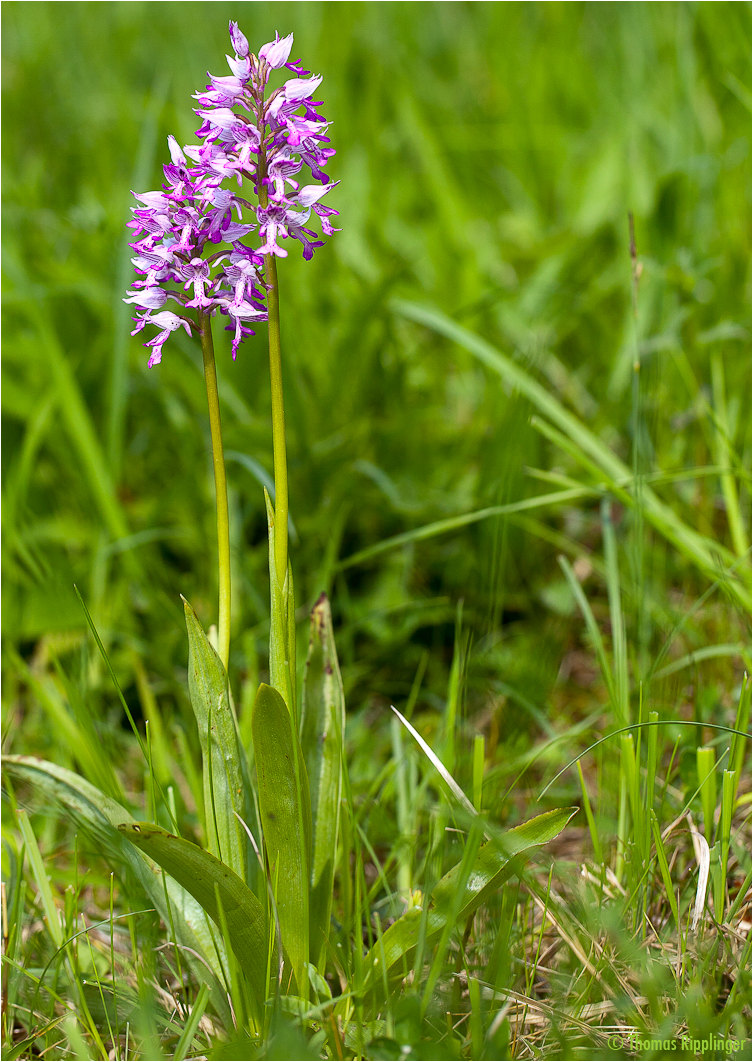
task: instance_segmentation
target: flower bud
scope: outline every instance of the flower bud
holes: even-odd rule
[[[276,31],[275,41],[264,45],[259,52],[259,58],[264,60],[274,69],[278,69],[285,65],[289,57],[293,42],[293,33],[284,38],[280,39]]]
[[[249,45],[247,39],[243,33],[239,30],[237,22],[229,21],[229,31],[232,42],[237,58],[245,58],[249,53]]]

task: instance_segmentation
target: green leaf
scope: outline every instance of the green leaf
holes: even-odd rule
[[[621,603],[620,575],[617,554],[617,545],[613,522],[611,518],[611,505],[609,499],[605,497],[601,502],[602,538],[604,550],[605,571],[610,613],[613,663],[616,718],[619,724],[629,723],[630,707],[630,683],[629,679],[625,630],[625,620]]]
[[[123,1027],[128,1020],[133,1024],[138,1018],[139,1009],[143,1004],[138,992],[128,984],[119,979],[116,983],[91,975],[92,980],[82,979],[81,989],[89,1013],[97,1025],[105,1025],[108,1021],[114,1029],[118,1025]],[[161,1026],[169,1029],[171,1025],[170,1016],[156,998],[151,1004],[152,1015]],[[209,995],[208,987],[204,984],[200,990]]]
[[[213,1005],[225,1024],[232,1023],[224,989],[219,980],[224,959],[207,927],[205,913],[193,897],[176,882],[155,872],[149,862],[123,838],[116,827],[134,821],[127,810],[74,772],[37,758],[22,756],[2,756],[3,767],[9,774],[30,784],[48,800],[56,800],[65,807],[76,827],[93,839],[105,858],[126,868],[134,877],[165,924],[173,927],[184,958],[198,980],[210,985]]]
[[[588,600],[569,562],[564,556],[559,556],[558,562],[567,580],[571,590],[584,618],[592,646],[596,654],[604,682],[615,710],[619,710],[613,675],[610,667],[601,633]]]
[[[192,608],[184,598],[184,606],[189,644],[189,694],[198,726],[203,760],[203,785],[208,849],[245,881],[247,864],[245,835],[238,816],[245,820],[243,753],[238,742],[236,721],[230,701],[227,674],[218,655],[208,640]]]
[[[721,476],[722,493],[726,509],[730,533],[737,556],[744,557],[748,551],[743,520],[741,514],[735,481],[729,469],[734,464],[735,456],[730,435],[724,376],[724,363],[721,352],[717,349],[711,353],[711,374],[715,414],[715,442],[716,464],[726,469]]]
[[[503,505],[497,505],[434,522],[385,539],[348,556],[335,565],[335,570],[344,570],[395,548],[441,535],[493,517],[515,514],[529,510],[598,496],[601,492],[589,487],[577,487],[550,493]]]
[[[5,1047],[3,1051],[3,1056],[4,1062],[10,1062],[17,1059],[26,1054],[26,1052],[32,1050],[36,1041],[44,1037],[69,1017],[69,1011],[64,1011],[64,1013],[41,1027],[35,1030],[31,1036],[19,1041],[15,1042],[12,1047]]]
[[[667,858],[657,818],[653,808],[650,808],[650,820],[656,848],[656,852],[667,899],[674,918],[676,927],[682,944],[682,926],[680,922],[679,911]]]
[[[329,933],[342,787],[342,745],[345,723],[345,700],[333,632],[330,606],[327,596],[323,592],[311,612],[310,640],[304,679],[301,724],[301,742],[309,783],[312,819],[312,850],[310,916],[310,943],[312,963],[321,971],[326,960],[326,945]]]
[[[629,486],[633,478],[630,469],[587,427],[529,374],[484,339],[458,324],[437,309],[398,299],[391,304],[396,312],[425,326],[446,337],[468,351],[501,377],[505,384],[519,391],[572,441],[578,449],[594,462],[609,482],[610,487]],[[712,579],[718,579],[722,564],[734,563],[735,557],[721,545],[700,534],[683,522],[645,483],[641,491],[641,501],[646,519],[683,554]],[[739,578],[730,576],[727,583],[736,600],[750,611],[750,594]],[[627,495],[629,502],[633,502],[633,495]]]
[[[191,1046],[192,1042],[204,1013],[208,1000],[208,991],[204,984],[200,989],[177,1045],[173,1054],[173,1062],[182,1062]]]
[[[476,810],[443,762],[436,754],[407,719],[395,708],[391,706],[394,715],[413,737],[438,773],[452,796],[465,811],[474,819]]]
[[[729,644],[713,645],[700,648],[676,660],[654,673],[653,678],[659,680],[704,660],[721,657],[740,657],[749,668],[749,647],[741,643],[736,644]]]
[[[519,867],[518,856],[534,847],[548,843],[557,836],[579,809],[568,808],[549,811],[507,832],[501,841],[493,840],[484,845],[478,853],[466,883],[460,904],[456,895],[463,863],[456,864],[437,884],[432,893],[428,912],[414,906],[387,929],[364,959],[364,968],[367,972],[364,985],[364,995],[371,1013],[384,997],[385,971],[390,989],[403,977],[404,962],[409,963],[418,942],[422,921],[425,917],[425,940],[427,944],[441,933],[454,913],[455,924],[463,925],[483,902],[496,891]]]
[[[293,715],[295,715],[295,680],[291,676],[291,654],[290,615],[292,607],[292,573],[289,565],[284,587],[279,587],[276,574],[274,548],[275,537],[274,508],[265,487],[264,492],[267,515],[268,529],[270,586],[270,616],[269,661],[270,683],[278,692]],[[295,638],[291,639],[294,647]],[[296,666],[293,658],[292,667]]]
[[[48,929],[56,947],[60,949],[63,944],[63,933],[60,919],[60,915],[56,906],[50,881],[44,867],[44,863],[26,811],[19,808],[17,815],[20,831],[23,838],[27,854],[39,892],[47,921]]]
[[[311,842],[311,808],[305,767],[297,733],[287,707],[277,690],[261,683],[253,706],[252,729],[259,793],[259,807],[271,885],[274,891],[282,941],[289,958],[299,994],[305,996],[308,991],[308,978],[305,967],[309,957],[309,865]]]
[[[265,911],[257,897],[236,873],[210,853],[189,841],[171,834],[155,824],[130,822],[119,825],[118,831],[134,845],[153,859],[188,891],[220,929],[223,916],[227,927],[230,945],[251,987],[255,1001],[261,1008],[266,998],[267,939]],[[217,896],[223,909],[220,915]]]

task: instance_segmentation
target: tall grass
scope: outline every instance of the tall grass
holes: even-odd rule
[[[366,1057],[371,1058],[694,1057],[694,1042],[750,1038],[750,869],[749,672],[750,416],[748,359],[750,42],[747,6],[736,4],[88,4],[3,6],[5,90],[4,665],[4,753],[44,757],[58,775],[27,762],[6,770],[4,837],[4,1058]],[[336,143],[342,234],[306,268],[290,259],[281,278],[299,678],[303,682],[311,610],[323,590],[330,595],[347,712],[344,781],[329,943],[296,1001],[281,992],[257,1015],[231,946],[232,914],[221,897],[213,923],[184,907],[170,877],[149,880],[134,849],[91,821],[116,807],[211,847],[200,737],[189,703],[181,592],[205,629],[215,619],[214,496],[201,355],[188,341],[171,343],[158,370],[148,370],[120,299],[130,267],[124,236],[130,188],[158,187],[166,133],[191,137],[188,96],[222,60],[228,16],[259,42],[288,29],[325,78]],[[233,364],[220,336],[216,353],[228,465],[234,594],[229,672],[243,746],[253,753],[252,704],[260,681],[269,678],[266,509],[272,462],[265,338],[261,333]],[[534,814],[575,803],[583,813],[471,911],[465,893],[480,845]],[[393,703],[484,817],[482,827],[389,706]],[[412,949],[389,961],[401,917],[416,925]],[[209,985],[197,955],[211,952],[225,981]],[[73,585],[87,603],[113,676],[94,642]],[[251,859],[246,878],[266,904],[263,868]],[[627,212],[634,212],[637,257],[631,264]],[[437,884],[455,866],[451,896]],[[68,769],[85,779],[72,797]],[[270,932],[268,973],[279,960]]]

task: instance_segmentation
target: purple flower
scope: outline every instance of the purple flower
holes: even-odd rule
[[[322,82],[322,77],[319,75],[304,79],[298,78],[289,80],[285,85],[283,91],[285,99],[289,102],[300,102],[310,97],[316,90]]]
[[[124,302],[133,304],[141,308],[149,310],[157,309],[161,309],[168,297],[168,293],[158,286],[152,286],[139,291],[128,291],[127,295],[131,297],[123,299]]]
[[[294,158],[287,149],[283,149],[268,165],[266,182],[274,184],[274,193],[272,198],[280,200],[284,197],[285,182],[297,191],[299,187],[298,183],[293,179],[293,175],[299,172],[302,167],[302,162]]]
[[[237,22],[229,22],[229,31],[232,43],[237,57],[247,57],[249,54],[249,45],[247,39],[239,29]]]
[[[275,35],[275,41],[262,46],[259,52],[259,58],[265,60],[271,68],[278,69],[286,64],[292,48],[293,40],[293,34],[281,39],[280,40],[278,32]]]
[[[284,205],[271,201],[266,208],[261,206],[257,208],[257,216],[259,223],[259,235],[265,237],[265,242],[259,249],[259,253],[265,255],[269,254],[281,257],[287,257],[287,251],[278,246],[276,240],[278,233],[283,239],[288,235],[286,224],[288,217],[288,211]]]
[[[334,182],[321,187],[314,185],[308,185],[302,188],[291,201],[303,207],[311,207],[340,182]]]
[[[160,362],[163,343],[180,326],[190,335],[199,324],[184,314],[161,310],[168,299],[211,316],[219,312],[231,318],[233,359],[243,338],[253,334],[248,322],[267,320],[264,256],[288,256],[277,240],[299,240],[307,261],[324,242],[308,224],[318,216],[323,236],[336,232],[329,219],[338,212],[319,201],[339,183],[330,181],[323,168],[335,153],[326,134],[330,125],[320,112],[322,104],[311,100],[323,79],[304,70],[300,61],[289,62],[294,35],[281,38],[278,33],[254,55],[236,22],[229,22],[229,34],[235,57],[227,56],[230,75],[208,75],[209,83],[194,95],[201,124],[197,132],[199,143],[181,146],[173,136],[167,137],[171,162],[165,166],[162,190],[132,193],[137,201],[129,227],[133,233],[134,266],[137,276],[124,301],[143,311],[135,319],[134,335],[153,324],[160,332],[144,345],[151,347],[150,366]],[[268,94],[268,82],[274,70],[288,69],[295,75]],[[317,184],[300,184],[295,178],[306,166]],[[258,228],[259,246],[252,247],[243,242]],[[240,189],[249,181],[256,203]]]
[[[232,347],[232,356],[235,361],[238,346],[244,337],[255,334],[252,330],[242,324],[243,319],[267,320],[267,312],[246,301],[237,304],[229,300],[222,300],[222,312],[227,314],[235,320],[235,332]],[[227,330],[233,330],[231,325]]]
[[[230,260],[224,265],[222,277],[222,281],[228,284],[234,291],[234,305],[239,306],[247,295],[261,301],[264,297],[264,292],[259,288],[261,260],[260,256],[247,257],[239,253],[235,252],[230,255]]]
[[[191,322],[187,319],[169,311],[164,311],[153,315],[148,314],[138,319],[139,322],[131,335],[142,329],[145,324],[153,324],[158,326],[161,330],[158,335],[143,345],[152,347],[152,352],[147,367],[152,367],[160,362],[164,343],[171,333],[180,327],[184,327],[188,335],[191,336]]]
[[[210,263],[200,258],[193,258],[191,262],[180,266],[180,273],[185,280],[184,290],[193,285],[194,299],[185,304],[190,307],[208,308],[213,305],[212,300],[207,297],[204,290],[210,279]]]

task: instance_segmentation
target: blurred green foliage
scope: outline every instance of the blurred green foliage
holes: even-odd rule
[[[161,366],[149,371],[121,297],[131,277],[126,229],[131,189],[159,188],[168,132],[188,143],[196,126],[189,95],[205,84],[205,70],[223,74],[228,17],[237,19],[253,44],[293,30],[294,53],[325,78],[321,91],[338,155],[330,167],[342,231],[307,265],[294,252],[280,270],[297,597],[303,612],[323,587],[331,590],[350,708],[377,698],[404,702],[426,649],[431,650],[421,700],[431,706],[443,697],[452,656],[457,600],[464,599],[464,625],[482,651],[468,658],[468,688],[482,704],[492,680],[503,678],[543,704],[581,624],[556,564],[557,548],[517,523],[494,519],[337,573],[336,560],[412,526],[539,492],[528,467],[571,472],[575,465],[531,428],[529,403],[503,389],[469,354],[391,312],[394,295],[433,304],[519,359],[627,460],[633,452],[631,382],[635,349],[626,212],[634,211],[640,262],[639,321],[643,415],[639,451],[646,471],[713,464],[713,443],[699,413],[698,395],[710,397],[710,354],[722,352],[733,447],[749,464],[750,6],[738,3],[234,3],[7,3],[3,6],[5,303],[3,415],[4,641],[27,655],[40,640],[62,652],[85,627],[71,584],[78,584],[107,640],[128,698],[136,701],[135,649],[163,703],[184,703],[185,642],[178,593],[190,598],[206,626],[216,619],[214,508],[206,404],[198,350],[184,337],[169,340]],[[268,620],[265,519],[258,467],[272,471],[265,329],[231,363],[228,338],[216,327],[226,449],[253,460],[229,459],[235,588],[231,669],[252,681],[262,672]],[[730,544],[718,477],[666,485],[661,492],[691,525]],[[664,544],[653,542],[647,569],[648,591],[665,604],[670,587],[693,595],[706,584]],[[543,516],[550,531],[598,550],[600,531],[596,503]]]
[[[687,806],[700,822],[696,744],[717,746],[719,771],[728,739],[702,723],[733,723],[749,629],[738,608],[669,545],[630,512],[590,500],[484,521],[340,568],[340,562],[390,536],[449,517],[559,489],[563,476],[599,486],[574,458],[535,429],[531,406],[465,350],[395,311],[396,298],[437,308],[517,361],[625,462],[646,475],[674,474],[651,486],[685,524],[735,551],[750,534],[750,3],[223,3],[3,3],[4,355],[2,400],[4,751],[45,755],[149,813],[155,798],[113,688],[89,638],[73,583],[86,599],[138,725],[150,718],[157,777],[175,781],[178,814],[187,836],[198,828],[198,743],[187,697],[182,592],[207,628],[217,617],[214,489],[201,353],[183,334],[171,338],[157,369],[130,330],[129,192],[160,187],[168,132],[189,143],[196,127],[190,94],[224,71],[228,18],[237,19],[254,48],[278,31],[295,33],[294,55],[325,78],[320,92],[338,153],[330,168],[342,230],[307,265],[295,252],[280,266],[294,568],[302,641],[307,610],[323,588],[331,593],[348,707],[348,766],[359,830],[344,840],[337,904],[350,903],[349,844],[359,853],[365,926],[398,915],[406,880],[424,887],[463,853],[409,736],[383,724],[391,701],[416,723],[496,822],[531,815],[535,783],[579,753],[607,866],[612,857],[620,786],[615,742],[583,751],[614,722],[573,589],[578,579],[637,719],[640,680],[656,670],[642,710],[697,724],[662,728],[653,756],[661,830]],[[638,1005],[621,1018],[660,1026],[671,967],[630,935],[641,904],[610,904],[573,869],[590,856],[583,817],[543,858],[556,859],[553,896],[564,941],[613,940],[616,957],[584,988],[581,954],[566,949],[537,973],[544,928],[533,916],[553,885],[535,872],[489,904],[469,944],[467,968],[521,990],[519,1015],[533,995],[571,1005],[625,987],[650,999],[651,1023]],[[230,674],[246,741],[255,687],[266,677],[269,615],[264,481],[272,469],[266,329],[244,344],[235,364],[219,320],[215,332],[230,490],[234,593]],[[80,907],[91,919],[112,915],[112,894],[95,845],[39,793],[23,791],[69,935]],[[748,1033],[749,952],[721,955],[714,936],[662,1020],[704,1036],[732,1027]],[[139,990],[138,1029],[146,1057],[157,1057],[166,1012],[142,990],[170,960],[155,918],[139,903],[118,958]],[[38,901],[14,842],[4,845],[14,953],[28,969],[49,958]],[[747,776],[731,840],[730,923],[749,887]],[[394,1030],[375,1027],[373,1057],[392,1057],[406,1039],[425,1057],[410,991],[395,1008]],[[684,912],[695,894],[695,860],[687,834],[670,857]],[[495,1058],[520,1052],[518,1018],[498,1013],[486,1048]],[[474,1056],[493,1000],[473,1001],[463,1052]],[[281,1023],[265,1057],[304,1056],[299,1034]],[[582,799],[573,770],[556,779],[547,799],[562,804]],[[627,211],[634,212],[640,280],[634,317]],[[561,1056],[604,1050],[554,1026]],[[672,930],[657,874],[645,911]],[[484,733],[483,781],[470,762],[476,732]],[[462,1049],[437,1012],[446,1058]],[[460,964],[443,986],[458,1011]],[[743,517],[736,540],[727,515],[737,493]],[[116,902],[135,908],[126,881],[119,881]],[[614,547],[605,551],[601,528],[614,526]],[[645,823],[655,794],[645,786]],[[620,596],[627,638],[619,638]]]

